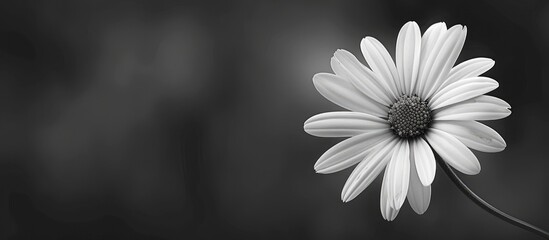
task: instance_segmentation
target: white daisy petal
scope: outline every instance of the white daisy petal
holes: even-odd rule
[[[466,36],[467,32],[467,28],[460,25],[456,25],[448,30],[447,37],[436,56],[430,71],[426,79],[432,84],[426,86],[427,93],[425,96],[426,99],[429,99],[447,78],[449,73],[456,61],[462,49]],[[430,55],[434,57],[434,54]]]
[[[390,206],[398,211],[400,209],[406,198],[408,191],[410,175],[410,150],[409,145],[407,140],[401,140],[400,146],[397,147],[393,153],[390,161],[387,166],[386,174],[388,175],[386,181],[388,181],[388,197],[390,202]]]
[[[352,54],[347,51],[343,50],[337,50],[334,54],[334,56],[341,65],[346,71],[343,72],[353,84],[357,88],[365,94],[373,99],[386,106],[389,106],[392,102],[390,95],[384,87],[379,83],[378,76],[374,74],[371,70],[366,67]]]
[[[335,145],[324,153],[317,161],[314,166],[315,172],[324,174],[336,172],[342,170],[355,164],[364,159],[368,152],[372,150],[372,146],[376,146],[377,144],[393,137],[390,130],[372,130],[345,140]]]
[[[407,22],[401,29],[397,38],[396,51],[396,63],[399,75],[400,83],[405,87],[403,93],[411,95],[415,87],[416,82],[419,69],[421,46],[421,33],[418,25],[414,22]]]
[[[388,109],[365,95],[355,87],[350,81],[343,78],[342,77],[327,73],[319,73],[314,75],[313,80],[315,87],[322,96],[334,103],[342,107],[352,111],[368,113],[380,117],[386,117]]]
[[[350,77],[347,71],[342,65],[339,61],[335,56],[333,56],[330,61],[330,64],[333,71],[336,75],[342,78],[348,79],[349,83],[350,81]]]
[[[420,179],[420,177],[416,168],[416,164],[413,164],[415,157],[415,162],[418,162],[417,154],[411,154],[410,180],[408,193],[407,194],[407,198],[410,205],[414,211],[418,214],[423,214],[427,209],[430,203],[431,193],[431,186],[429,185],[425,186]],[[418,149],[412,146],[412,153]]]
[[[386,49],[377,39],[370,37],[365,37],[361,42],[360,46],[363,54],[368,64],[372,69],[374,73],[378,74],[378,76],[382,77],[386,81],[380,81],[386,89],[388,89],[392,97],[396,98],[401,95],[401,93],[396,85],[398,80],[398,73],[392,58]]]
[[[468,100],[433,111],[434,120],[494,120],[503,118],[509,116],[511,113],[509,104],[499,98],[484,95]]]
[[[494,66],[494,61],[487,58],[473,58],[454,67],[466,39],[467,28],[457,24],[448,30],[445,23],[434,24],[422,35],[416,22],[408,22],[400,30],[396,42],[395,57],[391,56],[382,43],[372,37],[362,39],[360,46],[367,64],[363,64],[350,52],[338,49],[330,61],[334,74],[322,73],[313,76],[315,87],[327,99],[351,111],[322,113],[309,118],[304,124],[304,131],[318,137],[351,137],[328,149],[313,166],[318,173],[333,173],[357,164],[342,188],[341,197],[343,202],[351,201],[369,186],[385,168],[380,197],[380,209],[384,219],[390,221],[395,220],[406,198],[415,213],[422,214],[428,209],[431,198],[431,185],[435,179],[437,157],[464,174],[472,175],[480,173],[481,165],[471,149],[487,152],[497,152],[505,149],[506,143],[496,131],[476,121],[504,118],[511,113],[509,104],[498,98],[484,95],[498,87],[498,82],[490,78],[479,76]]]
[[[437,40],[433,44],[427,56],[421,56],[425,57],[420,74],[420,78],[422,78],[425,83],[423,86],[421,93],[422,98],[426,99],[428,93],[434,84],[437,75],[440,73],[442,62],[438,61],[437,62],[437,58],[442,55],[448,56],[450,50],[449,46],[457,40],[459,35],[460,26],[456,25],[447,30],[440,34]]]
[[[433,181],[435,176],[436,170],[436,163],[434,155],[429,145],[422,138],[418,138],[411,142],[412,154],[414,160],[413,164],[415,169],[417,169],[417,174],[421,182],[425,186],[429,186]]]
[[[353,171],[347,180],[343,188],[341,196],[342,201],[349,202],[357,196],[376,178],[386,165],[391,158],[394,148],[398,141],[393,137],[377,145],[357,166]]]
[[[388,221],[392,221],[395,219],[399,212],[399,210],[392,208],[391,205],[392,199],[390,199],[389,195],[389,181],[386,179],[390,176],[388,173],[388,168],[386,168],[383,179],[382,184],[380,195],[380,208],[382,215],[383,218]]]
[[[444,41],[447,32],[446,23],[441,22],[434,24],[428,28],[422,37],[421,44],[420,63],[417,81],[415,91],[421,98],[426,99],[424,94],[427,81],[427,74],[429,73],[431,66],[427,64],[427,61],[434,50],[436,46],[441,44],[438,42]]]
[[[474,154],[461,142],[456,138],[450,134],[440,130],[432,128],[426,135],[427,140],[433,148],[442,158],[446,162],[459,171],[465,174],[472,175],[478,174],[481,169],[480,163]]]
[[[493,67],[495,63],[492,59],[479,57],[465,61],[451,69],[447,79],[438,89],[441,89],[456,81],[461,79],[475,77],[479,76],[489,70]]]
[[[461,103],[470,102],[480,102],[493,104],[495,106],[502,108],[510,109],[511,108],[510,104],[503,100],[499,98],[487,95],[482,95],[480,96],[463,102]]]
[[[451,134],[468,147],[483,152],[498,152],[504,150],[506,146],[504,139],[493,129],[481,123],[474,121],[437,121],[433,124],[433,128],[435,128]]]
[[[437,92],[430,101],[430,106],[431,110],[433,110],[456,103],[470,99],[481,95],[491,91],[495,89],[499,86],[497,81],[490,78],[484,77],[473,77],[459,80],[451,84]]]
[[[358,135],[370,130],[383,129],[388,129],[389,127],[387,121],[375,116],[364,113],[356,112],[328,112],[324,113],[318,114],[308,119],[304,124],[304,130],[311,135],[321,137],[350,137]]]

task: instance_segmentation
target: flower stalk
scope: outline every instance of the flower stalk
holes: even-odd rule
[[[484,210],[497,217],[511,224],[524,229],[545,238],[545,239],[549,239],[549,232],[546,231],[529,223],[512,216],[496,208],[488,203],[477,195],[469,188],[468,188],[454,171],[439,155],[435,153],[435,158],[439,165],[457,187],[472,201]]]

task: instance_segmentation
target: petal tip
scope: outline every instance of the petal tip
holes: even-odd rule
[[[337,57],[337,55],[344,54],[342,53],[348,52],[346,50],[342,49],[337,49],[334,53],[334,57],[338,58]]]
[[[331,172],[327,172],[326,169],[315,169],[315,173],[320,174],[328,174]]]
[[[489,69],[493,68],[495,65],[495,60],[494,60],[490,58],[486,58],[486,62],[487,62],[486,68]]]
[[[304,121],[303,126],[304,130],[306,130],[307,126],[308,125],[311,120],[312,122],[311,118],[308,118],[308,119]]]
[[[428,209],[417,209],[416,213],[419,215],[423,215],[426,211]]]
[[[324,174],[324,168],[322,166],[323,160],[322,162],[320,158],[315,164],[313,168],[314,168],[315,172],[319,174]]]
[[[346,203],[350,201],[348,198],[348,194],[344,191],[343,193],[342,191],[341,200],[343,203]]]
[[[323,78],[329,73],[318,73],[314,74],[312,78],[313,84],[314,86],[318,86],[319,85],[321,81],[325,81],[326,78]]]
[[[314,82],[316,78],[317,79],[323,74],[321,73],[317,73],[313,75],[312,79]]]
[[[356,190],[353,188],[349,188],[351,189],[346,189],[346,191],[343,191],[342,194],[341,198],[344,203],[349,202],[351,201],[358,196],[357,194],[353,194],[353,192]]]
[[[430,186],[433,182],[434,180],[434,176],[431,178],[426,179],[424,178],[420,178],[420,181],[423,186],[426,187]]]
[[[376,38],[369,36],[367,36],[363,38],[362,41],[371,41],[375,39]]]
[[[407,22],[402,26],[416,25],[418,24],[414,21],[412,20]]]
[[[469,172],[464,172],[465,174],[470,175],[477,175],[481,172],[481,168],[479,164],[478,166],[476,166],[468,171]]]

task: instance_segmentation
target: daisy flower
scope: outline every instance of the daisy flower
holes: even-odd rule
[[[313,116],[304,123],[304,130],[309,134],[320,137],[350,137],[327,150],[314,165],[316,172],[325,174],[336,172],[357,164],[343,187],[341,198],[344,202],[352,201],[384,170],[380,203],[383,219],[394,221],[406,198],[415,213],[423,214],[429,206],[431,189],[436,170],[435,152],[450,166],[467,175],[477,175],[481,169],[479,161],[470,149],[486,152],[496,152],[504,150],[506,143],[496,131],[477,121],[502,119],[511,113],[509,104],[496,97],[483,95],[499,87],[497,81],[481,75],[495,65],[493,60],[482,57],[471,59],[454,66],[466,38],[467,28],[461,25],[455,25],[448,29],[445,23],[437,23],[429,27],[422,36],[416,22],[408,22],[401,29],[397,37],[395,62],[381,42],[369,36],[362,40],[360,46],[368,67],[364,65],[349,51],[337,50],[331,60],[331,67],[334,73],[318,73],[312,78],[316,89],[327,99],[350,111],[328,112]]]

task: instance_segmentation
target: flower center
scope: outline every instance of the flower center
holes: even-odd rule
[[[428,127],[432,119],[430,110],[426,101],[422,101],[418,96],[414,95],[412,96],[404,95],[399,98],[390,107],[388,115],[388,121],[393,132],[401,138],[412,138],[423,135]]]

